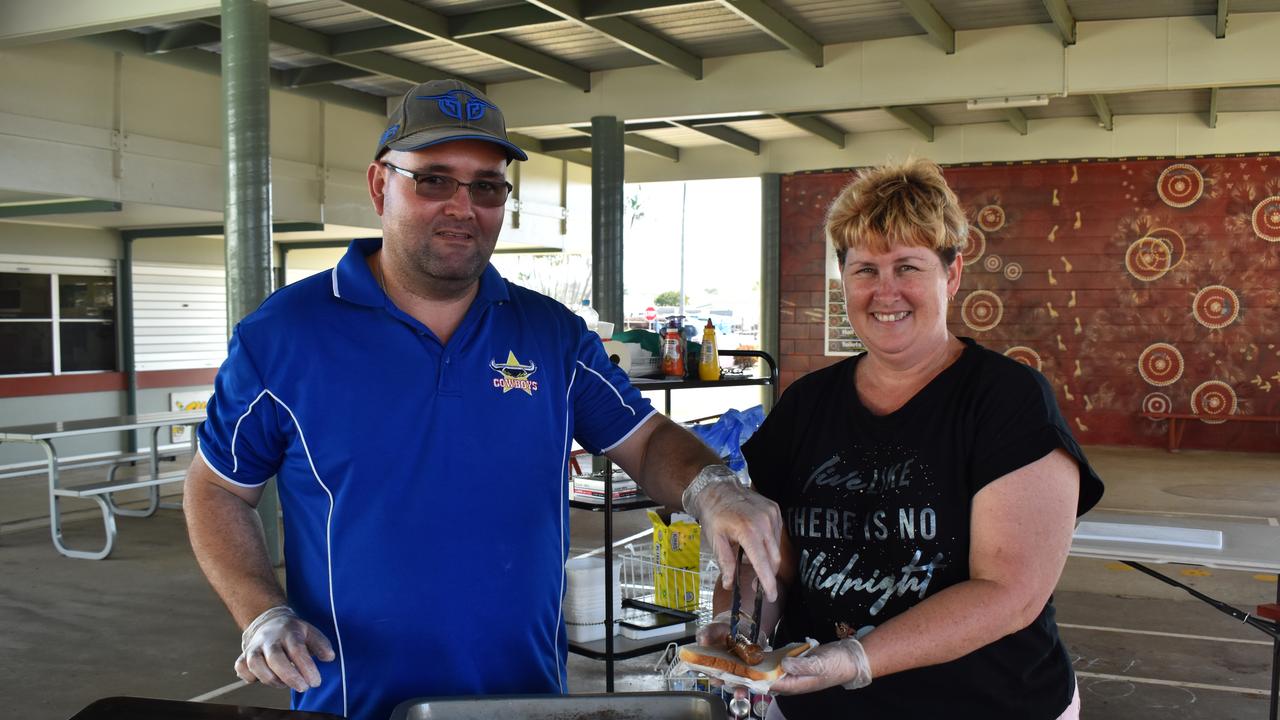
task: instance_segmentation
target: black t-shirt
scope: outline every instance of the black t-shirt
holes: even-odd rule
[[[987,484],[1062,447],[1080,463],[1079,515],[1091,508],[1102,495],[1102,483],[1074,439],[1043,376],[1031,368],[962,338],[966,346],[961,356],[894,413],[877,417],[861,404],[853,384],[858,355],[795,381],[743,449],[752,480],[761,493],[777,502],[798,558],[798,577],[787,589],[786,605],[776,641],[781,644],[810,637],[827,643],[846,633],[863,634],[942,589],[968,579],[971,499]],[[806,695],[779,697],[780,707],[789,720],[838,717],[1054,719],[1069,705],[1075,685],[1071,666],[1057,633],[1051,601],[1031,625],[952,662],[892,674],[854,692],[836,688]]]

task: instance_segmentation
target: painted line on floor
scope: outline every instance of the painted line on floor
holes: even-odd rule
[[[612,547],[617,548],[637,539],[654,534],[651,528],[614,542]],[[573,559],[589,557],[603,553],[605,547],[600,547],[574,557]]]
[[[1196,640],[1203,640],[1221,642],[1264,645],[1270,647],[1273,643],[1269,640],[1263,640],[1236,638],[1231,638],[1145,630],[1100,626],[1072,624],[1058,622],[1057,627],[1062,628],[1144,635]]]
[[[237,680],[237,681],[211,691],[189,699],[187,702],[204,702],[219,697],[237,689],[249,685],[243,680]]]
[[[1226,519],[1264,520],[1270,526],[1280,526],[1280,519],[1274,516],[1266,516],[1231,514],[1176,511],[1105,507],[1099,507],[1095,509],[1111,512],[1150,515],[1161,515]]]
[[[1076,671],[1077,677],[1087,678],[1108,681],[1117,681],[1134,683],[1199,689],[1219,691],[1259,697],[1270,697],[1270,690],[1180,681],[1111,674]]]

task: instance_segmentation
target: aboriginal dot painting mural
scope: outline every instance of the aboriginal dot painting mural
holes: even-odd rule
[[[1167,424],[1142,417],[1144,412],[1195,413],[1202,421],[1187,423],[1181,447],[1280,452],[1280,422],[1224,422],[1231,414],[1280,418],[1280,156],[1225,157],[1033,162],[951,166],[944,173],[966,209],[972,227],[963,248],[964,276],[948,315],[951,330],[1040,370],[1052,384],[1065,417],[1082,443],[1164,446]],[[853,175],[844,170],[783,176],[781,187],[781,252],[780,369],[784,386],[807,371],[828,365],[862,348],[845,318],[841,280],[821,227],[828,204]]]

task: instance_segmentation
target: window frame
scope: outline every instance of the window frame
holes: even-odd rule
[[[50,318],[10,318],[0,319],[3,323],[42,323],[51,327],[52,367],[50,372],[22,373],[0,373],[0,379],[86,375],[120,372],[120,289],[115,260],[106,259],[0,254],[0,273],[42,275],[48,278],[48,291],[51,301]],[[61,324],[108,324],[112,326],[115,343],[115,351],[111,367],[104,369],[63,371],[62,366]],[[60,276],[95,276],[112,278],[115,300],[111,318],[61,318]]]

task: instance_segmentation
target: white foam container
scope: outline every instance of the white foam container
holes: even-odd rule
[[[565,565],[566,583],[563,611],[568,636],[570,641],[581,642],[603,639],[605,631],[605,559],[598,557],[571,558]],[[621,616],[620,563],[615,561],[612,568],[613,614],[615,620]],[[616,635],[616,623],[613,630]]]

